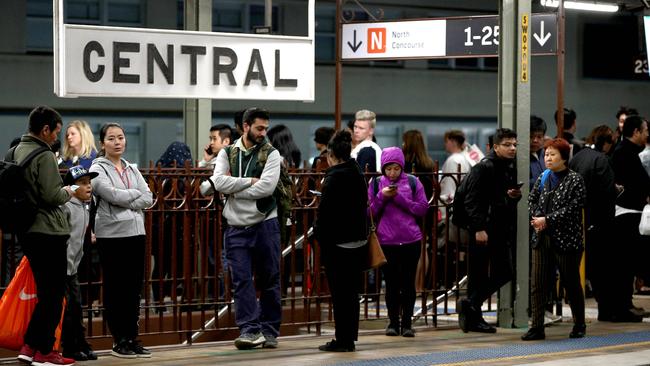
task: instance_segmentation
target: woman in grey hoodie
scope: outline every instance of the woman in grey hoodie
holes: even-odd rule
[[[103,273],[105,318],[114,340],[112,355],[122,358],[151,357],[151,353],[137,341],[140,306],[140,296],[143,286],[145,255],[145,233],[143,209],[152,206],[152,194],[146,182],[136,166],[132,165],[122,157],[126,147],[126,138],[122,127],[116,123],[106,123],[100,131],[101,156],[94,160],[89,171],[100,173],[91,183],[98,201],[98,206],[95,224],[95,231]]]

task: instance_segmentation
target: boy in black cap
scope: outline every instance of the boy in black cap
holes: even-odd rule
[[[77,273],[78,268],[83,255],[83,248],[86,237],[90,239],[90,235],[86,235],[90,217],[88,206],[91,200],[92,192],[91,180],[99,174],[95,172],[88,172],[81,164],[70,168],[64,179],[65,185],[70,185],[74,193],[70,200],[62,207],[70,223],[71,231],[67,245],[66,307],[62,330],[62,344],[64,357],[72,358],[77,361],[96,360],[97,356],[85,339],[85,329],[83,323],[80,286]]]

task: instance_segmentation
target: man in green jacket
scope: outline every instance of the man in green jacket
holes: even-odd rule
[[[37,155],[26,168],[25,175],[28,197],[38,210],[35,220],[25,233],[19,234],[19,241],[25,254],[29,260],[36,284],[38,301],[31,318],[25,337],[25,345],[21,348],[18,359],[33,365],[73,365],[74,360],[64,358],[53,349],[55,330],[61,318],[62,303],[65,292],[65,280],[67,265],[66,243],[70,233],[70,227],[65,215],[60,207],[68,201],[73,193],[70,187],[63,185],[54,154],[49,150]],[[41,106],[34,109],[29,116],[28,134],[22,136],[21,140],[14,153],[14,160],[19,163],[33,151],[41,147],[50,147],[57,139],[62,127],[62,119],[58,112],[46,106]]]

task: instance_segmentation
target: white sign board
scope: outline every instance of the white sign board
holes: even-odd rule
[[[313,31],[310,24],[310,37],[301,37],[184,31],[77,25],[63,24],[60,19],[55,24],[55,94],[61,97],[134,97],[157,98],[188,98],[313,101],[315,77]]]
[[[644,16],[645,39],[646,45],[647,55],[650,55],[650,16]],[[650,63],[650,60],[646,60],[646,62]],[[645,56],[649,58],[650,58],[650,56]]]
[[[360,23],[342,24],[342,59],[346,60],[359,59],[372,59],[424,57],[438,57],[445,56],[446,48],[445,32],[446,20],[421,20],[419,21],[411,21],[368,23]]]

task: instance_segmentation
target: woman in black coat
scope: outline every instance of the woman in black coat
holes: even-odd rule
[[[359,314],[359,295],[362,271],[367,255],[367,186],[362,172],[355,160],[350,158],[352,137],[350,133],[344,130],[336,133],[328,144],[328,161],[330,165],[325,174],[315,227],[315,235],[320,245],[322,262],[325,268],[332,299],[335,324],[335,339],[319,347],[320,351],[339,352],[354,352],[358,334]]]
[[[545,338],[544,326],[545,298],[550,287],[554,285],[554,281],[549,281],[549,273],[558,267],[574,319],[574,326],[569,338],[583,338],[586,332],[583,288],[580,281],[579,267],[583,252],[582,223],[582,209],[585,203],[586,190],[583,178],[566,167],[569,159],[570,147],[566,140],[558,138],[545,143],[545,163],[547,170],[539,177],[530,193],[528,202],[531,225],[535,231],[531,239],[532,253],[531,308],[532,324],[527,333],[522,336],[522,340],[537,340]]]

